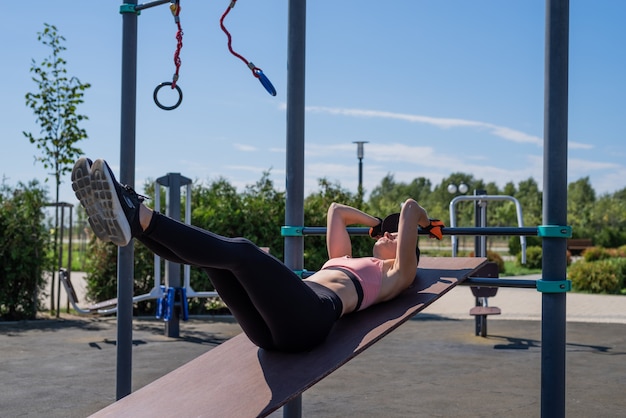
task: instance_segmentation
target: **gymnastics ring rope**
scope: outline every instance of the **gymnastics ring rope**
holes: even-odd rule
[[[276,91],[269,79],[265,75],[261,69],[257,67],[251,62],[233,50],[232,45],[232,39],[231,35],[227,29],[224,24],[224,20],[228,14],[234,7],[237,0],[232,0],[230,4],[226,10],[223,14],[220,20],[220,24],[221,28],[226,35],[229,43],[227,43],[229,51],[236,57],[243,61],[248,67],[252,71],[252,75],[257,78],[269,94],[276,97]]]
[[[182,47],[183,32],[180,20],[180,0],[171,1],[170,9],[177,27],[176,37],[177,45],[174,55],[175,72],[171,82],[164,82],[159,84],[155,89],[153,93],[153,98],[156,105],[163,110],[174,110],[182,103],[183,95],[181,88],[177,85],[181,63],[180,54]],[[263,71],[234,50],[232,47],[232,36],[224,24],[225,18],[234,7],[237,0],[232,0],[220,19],[220,27],[227,37],[227,46],[230,53],[244,62],[248,68],[252,71],[252,75],[259,80],[262,85],[270,95],[276,96],[276,91],[274,87]],[[178,94],[178,99],[174,105],[168,106],[164,105],[159,101],[158,96],[159,91],[166,86],[170,86],[172,90],[176,90]]]
[[[172,110],[177,108],[181,104],[183,96],[182,90],[177,84],[179,77],[179,72],[181,64],[180,53],[183,45],[182,41],[183,37],[183,32],[179,17],[181,9],[180,4],[180,0],[175,0],[170,5],[170,10],[174,18],[175,23],[177,26],[176,38],[177,42],[177,46],[174,55],[175,72],[171,82],[164,82],[159,84],[154,90],[153,97],[156,105],[163,110]],[[163,105],[158,99],[158,93],[164,86],[170,86],[173,91],[175,88],[178,93],[178,99],[174,105],[168,106]]]

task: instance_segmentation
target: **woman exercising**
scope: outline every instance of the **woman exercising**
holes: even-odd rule
[[[393,298],[409,287],[414,279],[420,252],[416,251],[418,226],[428,231],[431,236],[441,239],[442,222],[429,219],[425,210],[413,199],[406,200],[397,219],[396,227],[383,227],[381,220],[352,207],[336,203],[330,205],[327,215],[327,247],[329,259],[320,270],[303,281],[283,263],[244,238],[228,238],[176,221],[150,209],[142,204],[143,198],[130,187],[119,184],[105,160],[81,158],[75,164],[72,174],[72,187],[81,204],[85,208],[90,225],[98,238],[124,247],[134,237],[160,256],[172,262],[191,265],[203,269],[209,276],[216,290],[250,340],[262,349],[284,351],[302,351],[310,349],[324,341],[334,324],[341,316]],[[373,257],[352,258],[352,249],[347,225],[360,224],[370,226],[370,236],[376,239],[373,249]]]

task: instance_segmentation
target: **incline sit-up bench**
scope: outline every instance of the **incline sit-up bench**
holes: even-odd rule
[[[170,373],[96,413],[92,417],[135,417],[176,416],[235,418],[266,416],[293,399],[385,336],[446,293],[455,286],[479,270],[486,262],[486,258],[466,258],[422,257],[413,286],[391,301],[373,306],[362,312],[347,315],[338,321],[326,343],[308,352],[295,354],[264,351],[253,345],[245,334],[240,334]]]

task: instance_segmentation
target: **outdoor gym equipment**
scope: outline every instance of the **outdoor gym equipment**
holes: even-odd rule
[[[545,49],[544,143],[543,154],[544,167],[543,194],[543,229],[547,231],[561,231],[567,223],[567,172],[569,0],[546,0]],[[555,234],[543,236],[543,259],[550,261],[543,264],[541,368],[541,416],[553,418],[565,416],[566,284],[566,237]],[[288,16],[286,136],[286,203],[285,224],[290,225],[302,225],[304,216],[305,61],[306,49],[306,2],[301,0],[288,0]],[[136,94],[137,11],[150,5],[138,6],[136,0],[129,0],[121,8],[123,19],[122,54],[120,165],[120,182],[134,187],[135,182]],[[118,250],[118,298],[117,357],[117,400],[131,394],[132,358],[132,297],[133,247],[132,243]],[[303,269],[303,236],[285,236],[285,263],[293,270]],[[184,405],[180,397],[187,389],[199,386],[193,382],[181,389],[186,380],[179,377],[184,370],[167,375],[179,378],[180,383],[175,391],[167,391],[176,398],[169,405]],[[298,394],[283,407],[284,417],[300,417],[302,412],[302,397]],[[229,348],[228,342],[214,350],[222,353]],[[279,368],[270,368],[271,375],[278,373]],[[244,380],[231,383],[244,387]],[[256,354],[250,348],[245,352]],[[236,337],[240,342],[245,337]]]

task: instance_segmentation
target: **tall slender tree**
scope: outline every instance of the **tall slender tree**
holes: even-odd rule
[[[88,119],[87,116],[77,113],[78,105],[82,104],[85,91],[91,86],[87,83],[81,83],[79,79],[69,75],[66,67],[67,63],[61,54],[67,49],[64,45],[65,38],[61,36],[55,26],[45,23],[43,32],[38,32],[37,39],[44,45],[51,48],[51,54],[38,64],[33,58],[30,71],[33,75],[32,79],[38,87],[36,93],[28,92],[25,97],[27,106],[33,110],[37,122],[41,128],[38,136],[28,132],[23,132],[24,136],[41,151],[35,157],[35,161],[43,164],[44,168],[49,170],[55,181],[55,229],[54,250],[56,255],[59,223],[59,191],[63,176],[71,171],[72,164],[82,152],[75,144],[87,137],[86,130],[78,126],[80,122]]]

